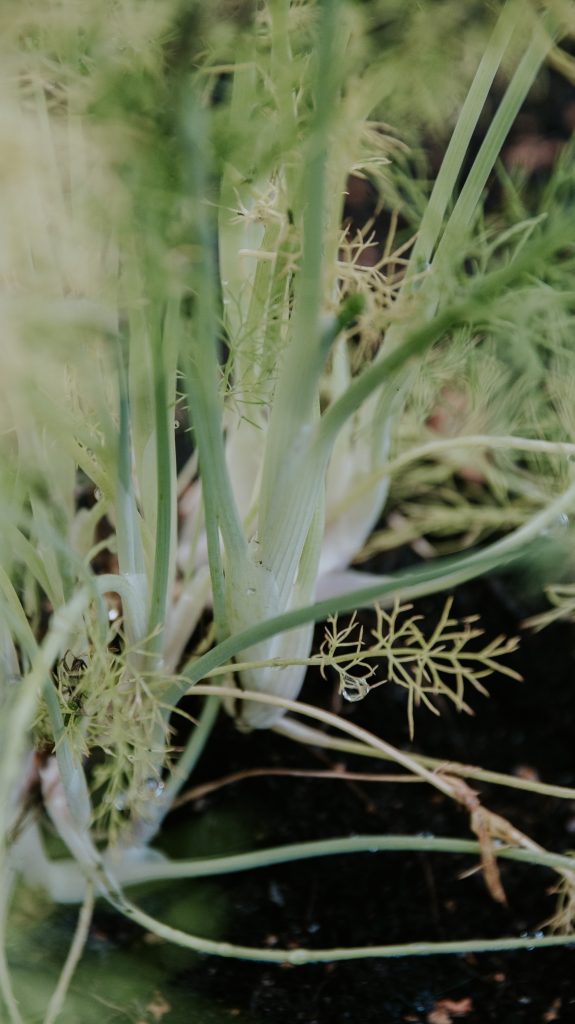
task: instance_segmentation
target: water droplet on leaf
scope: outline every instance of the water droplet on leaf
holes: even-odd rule
[[[164,782],[153,777],[149,777],[145,782],[146,788],[154,798],[160,798],[164,790],[165,786]]]
[[[340,684],[340,692],[344,699],[350,702],[355,702],[364,699],[369,692],[370,687],[367,681],[363,679],[357,679],[346,674],[342,674]]]

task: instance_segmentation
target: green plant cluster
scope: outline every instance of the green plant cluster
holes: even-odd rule
[[[342,0],[240,0],[233,2],[6,0],[2,14],[0,122],[0,315],[3,339],[0,420],[0,992],[11,1024],[23,1024],[4,949],[16,883],[39,884],[53,901],[82,903],[75,936],[44,1021],[56,1020],[87,936],[95,895],[161,938],[216,955],[294,963],[453,950],[459,945],[323,950],[259,950],[188,934],[146,915],[124,892],[137,882],[208,875],[218,867],[199,860],[159,862],[150,847],[203,749],[222,704],[241,704],[244,729],[273,728],[292,739],[389,759],[467,809],[474,840],[441,839],[436,849],[479,853],[490,890],[498,898],[494,840],[504,843],[500,855],[553,867],[560,876],[563,932],[536,939],[476,940],[475,949],[571,942],[574,859],[545,851],[495,815],[480,814],[460,771],[452,775],[333,714],[297,701],[309,665],[337,676],[343,697],[358,700],[386,678],[407,689],[411,730],[414,706],[446,696],[465,711],[465,685],[480,689],[490,671],[515,676],[505,662],[516,641],[487,636],[478,648],[479,628],[450,619],[451,598],[435,628],[398,614],[424,594],[446,591],[475,576],[519,564],[536,567],[563,614],[572,612],[572,583],[552,580],[548,552],[568,549],[575,494],[573,475],[573,160],[567,145],[543,190],[532,192],[498,161],[509,130],[530,89],[544,88],[547,65],[571,67],[561,42],[575,28],[568,3],[465,5]],[[221,871],[363,848],[360,841],[338,841],[221,860]],[[384,577],[360,568],[373,555],[407,543],[423,558],[417,567]],[[184,751],[173,750],[173,727],[181,699],[192,689],[206,700]],[[374,200],[364,225],[344,221],[346,193],[361,181]],[[376,607],[368,642],[336,615]],[[498,777],[479,767],[473,776],[573,798],[573,790]],[[412,837],[370,837],[370,848],[414,848]],[[50,856],[43,821],[67,849],[63,860]],[[492,215],[483,202],[495,175],[503,199]],[[313,624],[329,619],[325,644],[313,651]],[[436,174],[425,158],[450,139]]]

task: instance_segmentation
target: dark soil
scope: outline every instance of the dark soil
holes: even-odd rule
[[[231,924],[224,936],[237,943],[267,947],[322,947],[502,936],[535,932],[554,910],[554,875],[546,870],[506,863],[500,867],[509,905],[502,907],[492,900],[479,873],[459,878],[475,862],[470,858],[441,854],[380,854],[327,858],[226,877],[223,882],[231,902]],[[239,1021],[313,1024],[423,1022],[442,1024],[461,1019],[467,1024],[575,1021],[575,983],[572,948],[506,954],[385,959],[292,968],[204,958],[172,982],[208,996]],[[513,664],[524,676],[523,684],[493,676],[490,700],[472,695],[475,717],[459,715],[446,705],[439,719],[424,710],[417,714],[414,749],[441,758],[463,761],[510,773],[530,773],[546,781],[573,786],[575,779],[575,709],[572,686],[574,639],[573,627],[561,623],[537,635],[525,634]],[[203,816],[248,800],[255,822],[252,847],[362,833],[418,833],[470,837],[466,815],[446,798],[421,786],[270,777],[247,780],[219,790],[184,812]],[[230,720],[222,720],[201,765],[201,778],[210,779],[246,767],[285,766],[315,769],[345,763],[349,770],[386,771],[384,764],[306,750],[270,733],[239,734]],[[574,844],[575,804],[498,787],[477,785],[482,801],[551,850],[566,851]],[[401,747],[409,747],[404,694],[384,687],[361,703],[343,706],[341,713]],[[509,609],[509,587],[481,580],[457,592],[455,610],[459,616],[479,611],[487,636],[516,633],[520,625]],[[330,706],[333,689],[320,678],[308,680],[302,698]],[[417,605],[432,624],[445,599],[439,596]]]

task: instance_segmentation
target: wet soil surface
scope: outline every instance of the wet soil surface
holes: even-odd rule
[[[223,880],[232,908],[225,937],[236,943],[273,948],[351,946],[500,936],[534,932],[553,914],[555,876],[548,870],[509,863],[500,865],[508,905],[497,905],[488,893],[480,872],[460,877],[477,863],[471,858],[443,854],[379,853],[326,858],[230,876]],[[292,968],[203,958],[171,981],[206,995],[238,1021],[319,1024],[400,1024],[404,1022],[528,1024],[575,1021],[575,952],[574,948],[511,953],[372,960]],[[523,632],[520,650],[508,660],[525,677],[522,683],[494,676],[489,683],[490,699],[471,695],[475,716],[458,715],[450,705],[441,707],[441,717],[419,710],[413,746],[409,744],[404,693],[384,686],[358,704],[344,704],[340,712],[398,746],[438,757],[571,786],[575,784],[574,628],[560,623],[536,635]],[[221,789],[181,812],[201,816],[249,800],[253,825],[250,848],[353,834],[420,833],[471,838],[467,818],[451,801],[423,786],[269,777],[245,780]],[[261,766],[317,769],[344,765],[350,770],[386,772],[385,764],[304,749],[272,733],[241,734],[224,718],[201,765],[201,777],[211,780],[232,771]],[[507,788],[475,784],[483,802],[549,849],[563,852],[575,846],[575,802],[535,796]],[[457,592],[454,611],[458,616],[479,612],[487,637],[517,634],[517,595],[494,581],[479,581]],[[334,688],[320,678],[308,680],[302,698],[332,707]],[[420,601],[418,608],[433,625],[445,598]]]

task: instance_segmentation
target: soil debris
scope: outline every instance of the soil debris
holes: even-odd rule
[[[465,1017],[472,1011],[473,1007],[472,999],[468,996],[460,1000],[442,999],[437,1002],[434,1009],[427,1016],[427,1024],[451,1024],[454,1019]]]

